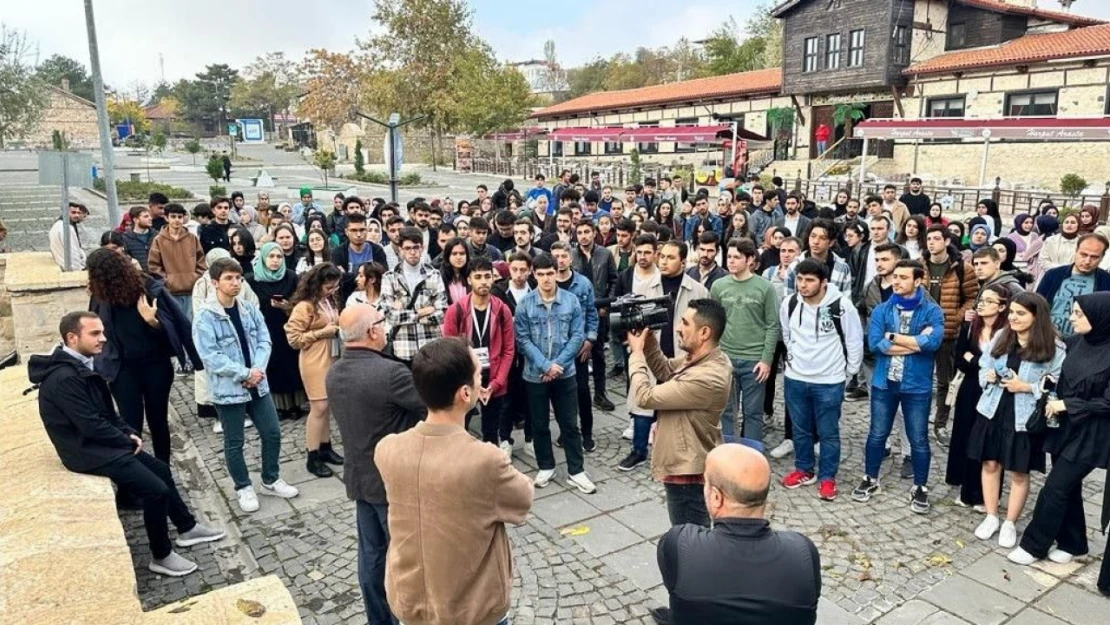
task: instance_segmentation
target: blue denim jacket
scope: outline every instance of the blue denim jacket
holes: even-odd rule
[[[1014,397],[1015,428],[1016,432],[1025,432],[1027,422],[1032,415],[1041,396],[1041,379],[1047,375],[1059,379],[1062,363],[1066,354],[1065,345],[1057,340],[1055,353],[1051,361],[1042,363],[1022,361],[1017,372],[1017,378],[1032,385],[1032,391],[1028,393],[1016,393]],[[999,383],[989,384],[985,377],[989,371],[1001,372],[1007,369],[1008,353],[996,358],[990,354],[998,337],[995,336],[979,359],[979,383],[984,390],[976,407],[978,412],[990,420],[994,417],[1005,389]]]
[[[599,317],[595,302],[595,293],[594,288],[589,278],[573,270],[571,285],[567,290],[578,298],[585,318],[585,340],[597,343],[599,324]]]
[[[250,402],[250,391],[240,384],[249,377],[250,371],[245,365],[239,339],[231,320],[217,300],[213,296],[198,311],[193,322],[193,339],[200,357],[204,364],[208,387],[213,404],[224,405]],[[265,371],[271,354],[272,343],[267,327],[257,306],[237,300],[240,315],[248,341],[252,367]],[[257,388],[259,395],[264,396],[270,393],[265,376]]]
[[[537,383],[553,362],[563,367],[562,380],[576,375],[575,357],[585,339],[583,310],[578,298],[567,290],[557,289],[557,296],[549,311],[543,303],[538,289],[530,292],[518,302],[514,323],[517,347],[524,357],[523,380]]]
[[[915,337],[921,352],[904,356],[904,365],[900,393],[932,393],[935,353],[939,348],[944,337],[944,314],[941,307],[925,296],[913,313],[908,334]],[[875,357],[875,366],[871,383],[874,388],[887,389],[889,369],[892,357],[885,352],[894,345],[885,337],[888,332],[899,333],[900,323],[898,312],[893,297],[878,305],[872,312],[868,332],[868,344]],[[926,328],[931,328],[931,332],[923,334]]]

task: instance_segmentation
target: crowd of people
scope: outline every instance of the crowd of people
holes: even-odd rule
[[[82,419],[107,419],[112,449],[140,451],[145,423],[155,456],[113,468],[121,504],[144,507],[157,563],[167,558],[166,513],[187,536],[193,523],[174,498],[167,405],[174,374],[193,374],[198,416],[215,419],[239,508],[252,513],[260,506],[243,454],[245,428],[256,427],[261,441],[261,493],[284,498],[299,494],[279,476],[280,419],[303,419],[306,468],[320,478],[344,463],[348,496],[358,502],[359,577],[370,621],[499,623],[507,618],[511,563],[503,524],[523,522],[535,489],[556,479],[556,445],[566,458],[566,484],[587,495],[599,491],[587,472],[598,444],[593,409],[628,414],[629,451],[615,468],[632,472],[645,463],[664,488],[672,530],[659,542],[660,566],[672,605],[652,612],[659,622],[723,622],[738,609],[761,614],[760,622],[812,622],[820,589],[819,557],[807,538],[771,530],[762,516],[770,481],[768,457],[794,460],[780,484],[789,490],[814,485],[821,500],[837,499],[843,401],[871,401],[863,473],[849,497],[865,504],[894,478],[880,474],[896,438],[895,473],[907,481],[905,505],[920,515],[931,511],[929,473],[933,453],[947,454],[945,482],[961,489],[955,503],[982,512],[974,534],[1008,549],[1015,563],[1065,562],[1088,552],[1081,491],[1085,476],[1110,464],[1110,370],[1096,355],[1110,339],[1109,243],[1092,209],[1062,217],[1051,204],[1018,216],[1005,234],[995,202],[985,198],[966,224],[948,219],[915,177],[900,197],[894,184],[860,199],[842,189],[826,207],[775,180],[766,189],[755,179],[713,198],[666,177],[615,190],[565,170],[553,188],[541,174],[523,194],[508,179],[493,193],[478,184],[474,201],[412,199],[407,205],[336,195],[327,210],[304,188],[297,204],[272,206],[263,192],[252,206],[238,193],[187,209],[155,193],[81,261],[89,276],[90,307],[61,323],[62,347],[33,364],[33,382],[54,385],[57,370],[80,382],[95,408],[79,414],[41,398],[83,429]],[[635,298],[667,298],[666,321],[649,330],[611,324],[615,311]],[[718,567],[782,559],[758,580],[723,579]],[[1018,529],[1033,473],[1047,471],[1052,467],[1024,533]],[[785,439],[769,446],[776,384],[783,386]],[[538,470],[530,482],[509,464],[517,452],[534,457]],[[626,405],[618,409],[605,390],[615,377],[628,387]],[[129,488],[144,470],[165,487]],[[341,431],[346,459],[331,445],[332,418]],[[1110,594],[1110,559],[1106,560],[1098,586]],[[1007,472],[1010,491],[1003,519],[999,507]],[[69,217],[74,229],[88,211],[75,205]],[[475,417],[480,442],[463,433]]]

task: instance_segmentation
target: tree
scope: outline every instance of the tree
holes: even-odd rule
[[[519,127],[529,115],[535,98],[526,79],[517,69],[499,64],[481,48],[473,48],[458,62],[459,71],[453,77],[451,92],[458,94],[452,98],[456,106],[451,116],[457,120],[458,129],[480,136],[499,130],[507,130]]]
[[[355,174],[361,175],[365,172],[365,163],[362,151],[363,149],[361,139],[357,139],[354,147],[355,151],[353,166],[354,164]]]
[[[167,146],[167,138],[162,131],[156,131],[152,136],[150,144],[153,149],[161,156],[164,152]]]
[[[218,155],[212,154],[206,164],[205,168],[208,176],[218,183],[224,178],[224,169],[222,160]]]
[[[858,102],[837,104],[834,109],[833,116],[834,125],[844,127],[844,137],[851,137],[852,133],[852,128],[855,123],[865,118],[865,105]]]
[[[150,123],[146,116],[143,108],[136,102],[132,100],[116,100],[115,99],[107,101],[107,106],[110,122],[113,127],[122,123],[130,123],[133,127],[135,133],[138,134],[149,132],[150,128]]]
[[[330,151],[322,149],[318,149],[313,156],[313,164],[321,170],[325,189],[328,187],[328,173],[333,170],[336,164],[336,155]]]
[[[255,117],[272,121],[272,113],[288,111],[300,88],[297,67],[281,52],[272,52],[258,58],[244,69],[242,77],[233,83],[230,93],[230,107],[235,117]]]
[[[52,131],[52,148],[56,151],[65,151],[69,149],[69,142],[65,135],[65,133],[57,129]]]
[[[1061,192],[1073,199],[1077,197],[1087,188],[1088,184],[1087,180],[1083,178],[1079,175],[1074,173],[1069,173],[1062,177],[1059,187]]]
[[[90,101],[95,99],[91,77],[83,64],[71,58],[56,54],[39,63],[36,69],[36,76],[46,84],[56,87],[61,87],[63,80],[68,81],[69,89],[71,93]]]
[[[201,144],[198,139],[194,137],[195,138],[191,139],[184,144],[184,148],[186,152],[192,155],[193,159],[193,165],[195,165],[196,155],[201,152],[202,148]]]
[[[7,141],[22,138],[37,125],[48,102],[48,95],[45,85],[41,79],[37,77],[30,61],[32,57],[32,47],[25,34],[19,31],[9,30],[0,23],[0,150],[4,147]]]
[[[232,69],[226,64],[207,65],[204,72],[196,74],[196,79],[187,90],[187,97],[177,94],[187,111],[186,116],[190,118],[189,111],[199,120],[214,121],[217,128],[222,130],[228,118],[228,106],[232,86],[238,78],[238,71]]]
[[[766,117],[767,123],[771,128],[776,158],[786,158],[786,149],[789,145],[789,141],[793,128],[795,110],[791,107],[772,107],[766,111]]]
[[[639,184],[642,180],[642,166],[640,154],[638,148],[633,148],[630,153],[629,160],[630,164],[629,177],[629,184]]]
[[[311,49],[298,69],[303,80],[302,90],[303,94],[298,105],[298,114],[312,121],[317,129],[330,128],[338,130],[340,126],[354,118],[354,112],[362,107],[367,97],[364,87],[366,76],[365,68],[349,54],[331,52],[321,49]]]
[[[570,97],[574,98],[587,94],[605,90],[607,87],[606,82],[608,78],[610,62],[606,59],[597,57],[580,68],[575,68],[568,71],[568,80],[570,88]]]

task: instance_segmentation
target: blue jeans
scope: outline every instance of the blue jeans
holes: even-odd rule
[[[762,442],[763,438],[763,419],[764,383],[757,381],[753,370],[759,361],[730,358],[733,364],[733,384],[732,393],[721,418],[722,435],[727,442],[735,442],[734,414],[739,410],[742,415],[742,437]]]
[[[180,307],[187,318],[191,321],[193,320],[192,299],[192,294],[185,294],[183,295],[173,295],[173,297]]]
[[[363,596],[368,622],[375,625],[398,624],[397,619],[392,615],[387,601],[384,583],[385,579],[386,557],[389,541],[387,518],[388,508],[387,504],[374,504],[356,499],[356,512],[358,543],[358,582]]]
[[[633,428],[633,437],[632,446],[633,452],[646,457],[648,453],[648,449],[651,426],[656,420],[654,416],[632,414]]]
[[[784,379],[784,399],[792,420],[795,452],[795,469],[807,472],[814,472],[814,435],[820,440],[821,449],[817,473],[818,480],[835,479],[838,470],[841,453],[841,442],[839,432],[839,423],[844,395],[844,383],[818,384],[788,378]]]
[[[903,416],[905,430],[910,442],[915,486],[923,486],[927,484],[930,465],[930,450],[928,438],[928,420],[932,402],[932,392],[912,393],[901,393],[899,382],[886,380],[887,388],[883,390],[872,385],[870,398],[871,418],[865,453],[865,473],[873,479],[877,478],[884,455],[886,441],[891,431],[897,410],[900,404]]]
[[[225,461],[236,490],[252,485],[243,455],[244,435],[244,424],[248,407],[253,421],[261,439],[261,457],[262,469],[261,473],[263,484],[271,484],[279,478],[279,459],[281,444],[281,436],[277,413],[270,395],[254,397],[248,402],[215,406],[223,427]]]

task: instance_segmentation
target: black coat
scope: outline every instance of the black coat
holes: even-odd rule
[[[284,327],[289,315],[285,311],[273,306],[271,300],[272,296],[280,296],[291,302],[297,283],[297,277],[292,271],[287,269],[282,280],[275,282],[263,282],[254,277],[248,282],[259,299],[259,307],[271,338],[272,349],[266,372],[268,384],[272,393],[293,393],[304,388],[299,369],[299,353],[290,346]]]
[[[977,405],[982,394],[982,388],[979,382],[979,359],[982,353],[978,343],[978,338],[969,337],[970,323],[962,323],[953,348],[954,367],[965,376],[958,390],[954,405],[948,458],[946,468],[946,483],[953,485],[962,485],[972,480],[976,481],[980,480],[980,471],[971,469],[980,465],[976,462],[969,463],[967,451],[972,427],[977,419]],[[973,355],[970,361],[962,356],[969,352]],[[970,504],[980,502],[964,502]]]
[[[190,361],[197,372],[203,370],[203,364],[195,348],[192,337],[191,322],[175,299],[164,286],[164,282],[158,278],[146,276],[146,291],[149,298],[157,303],[157,318],[161,326],[160,330],[164,335],[173,354],[181,362]],[[103,351],[95,359],[96,371],[110,383],[114,382],[121,366],[122,356],[122,348],[113,330],[113,316],[111,304],[94,299],[90,301],[88,309],[99,316],[104,325],[108,341],[104,346]]]
[[[103,466],[119,458],[134,453],[135,443],[129,436],[137,434],[117,415],[107,381],[100,375],[89,368],[58,346],[50,355],[31,355],[28,364],[29,381],[39,386],[38,406],[41,419],[63,465],[71,471],[86,472]]]
[[[674,526],[660,539],[657,549],[658,562],[664,585],[669,593],[672,622],[676,625],[743,623],[747,625],[812,625],[816,620],[821,584],[820,556],[814,544],[806,537],[796,532],[772,530],[768,521],[761,519],[724,518],[716,520],[712,529],[690,524]],[[737,575],[737,571],[758,571],[758,574]]]
[[[218,247],[230,251],[229,230],[232,223],[222,224],[212,221],[207,224],[201,225],[198,230],[198,237],[201,243],[203,251],[206,253],[212,249]]]
[[[1067,355],[1057,388],[1057,396],[1065,402],[1068,411],[1060,418],[1061,428],[1049,429],[1045,449],[1054,456],[1061,455],[1072,462],[1103,468],[1110,468],[1110,359],[1106,359],[1108,344],[1093,346],[1086,344],[1081,334],[1066,338]]]

